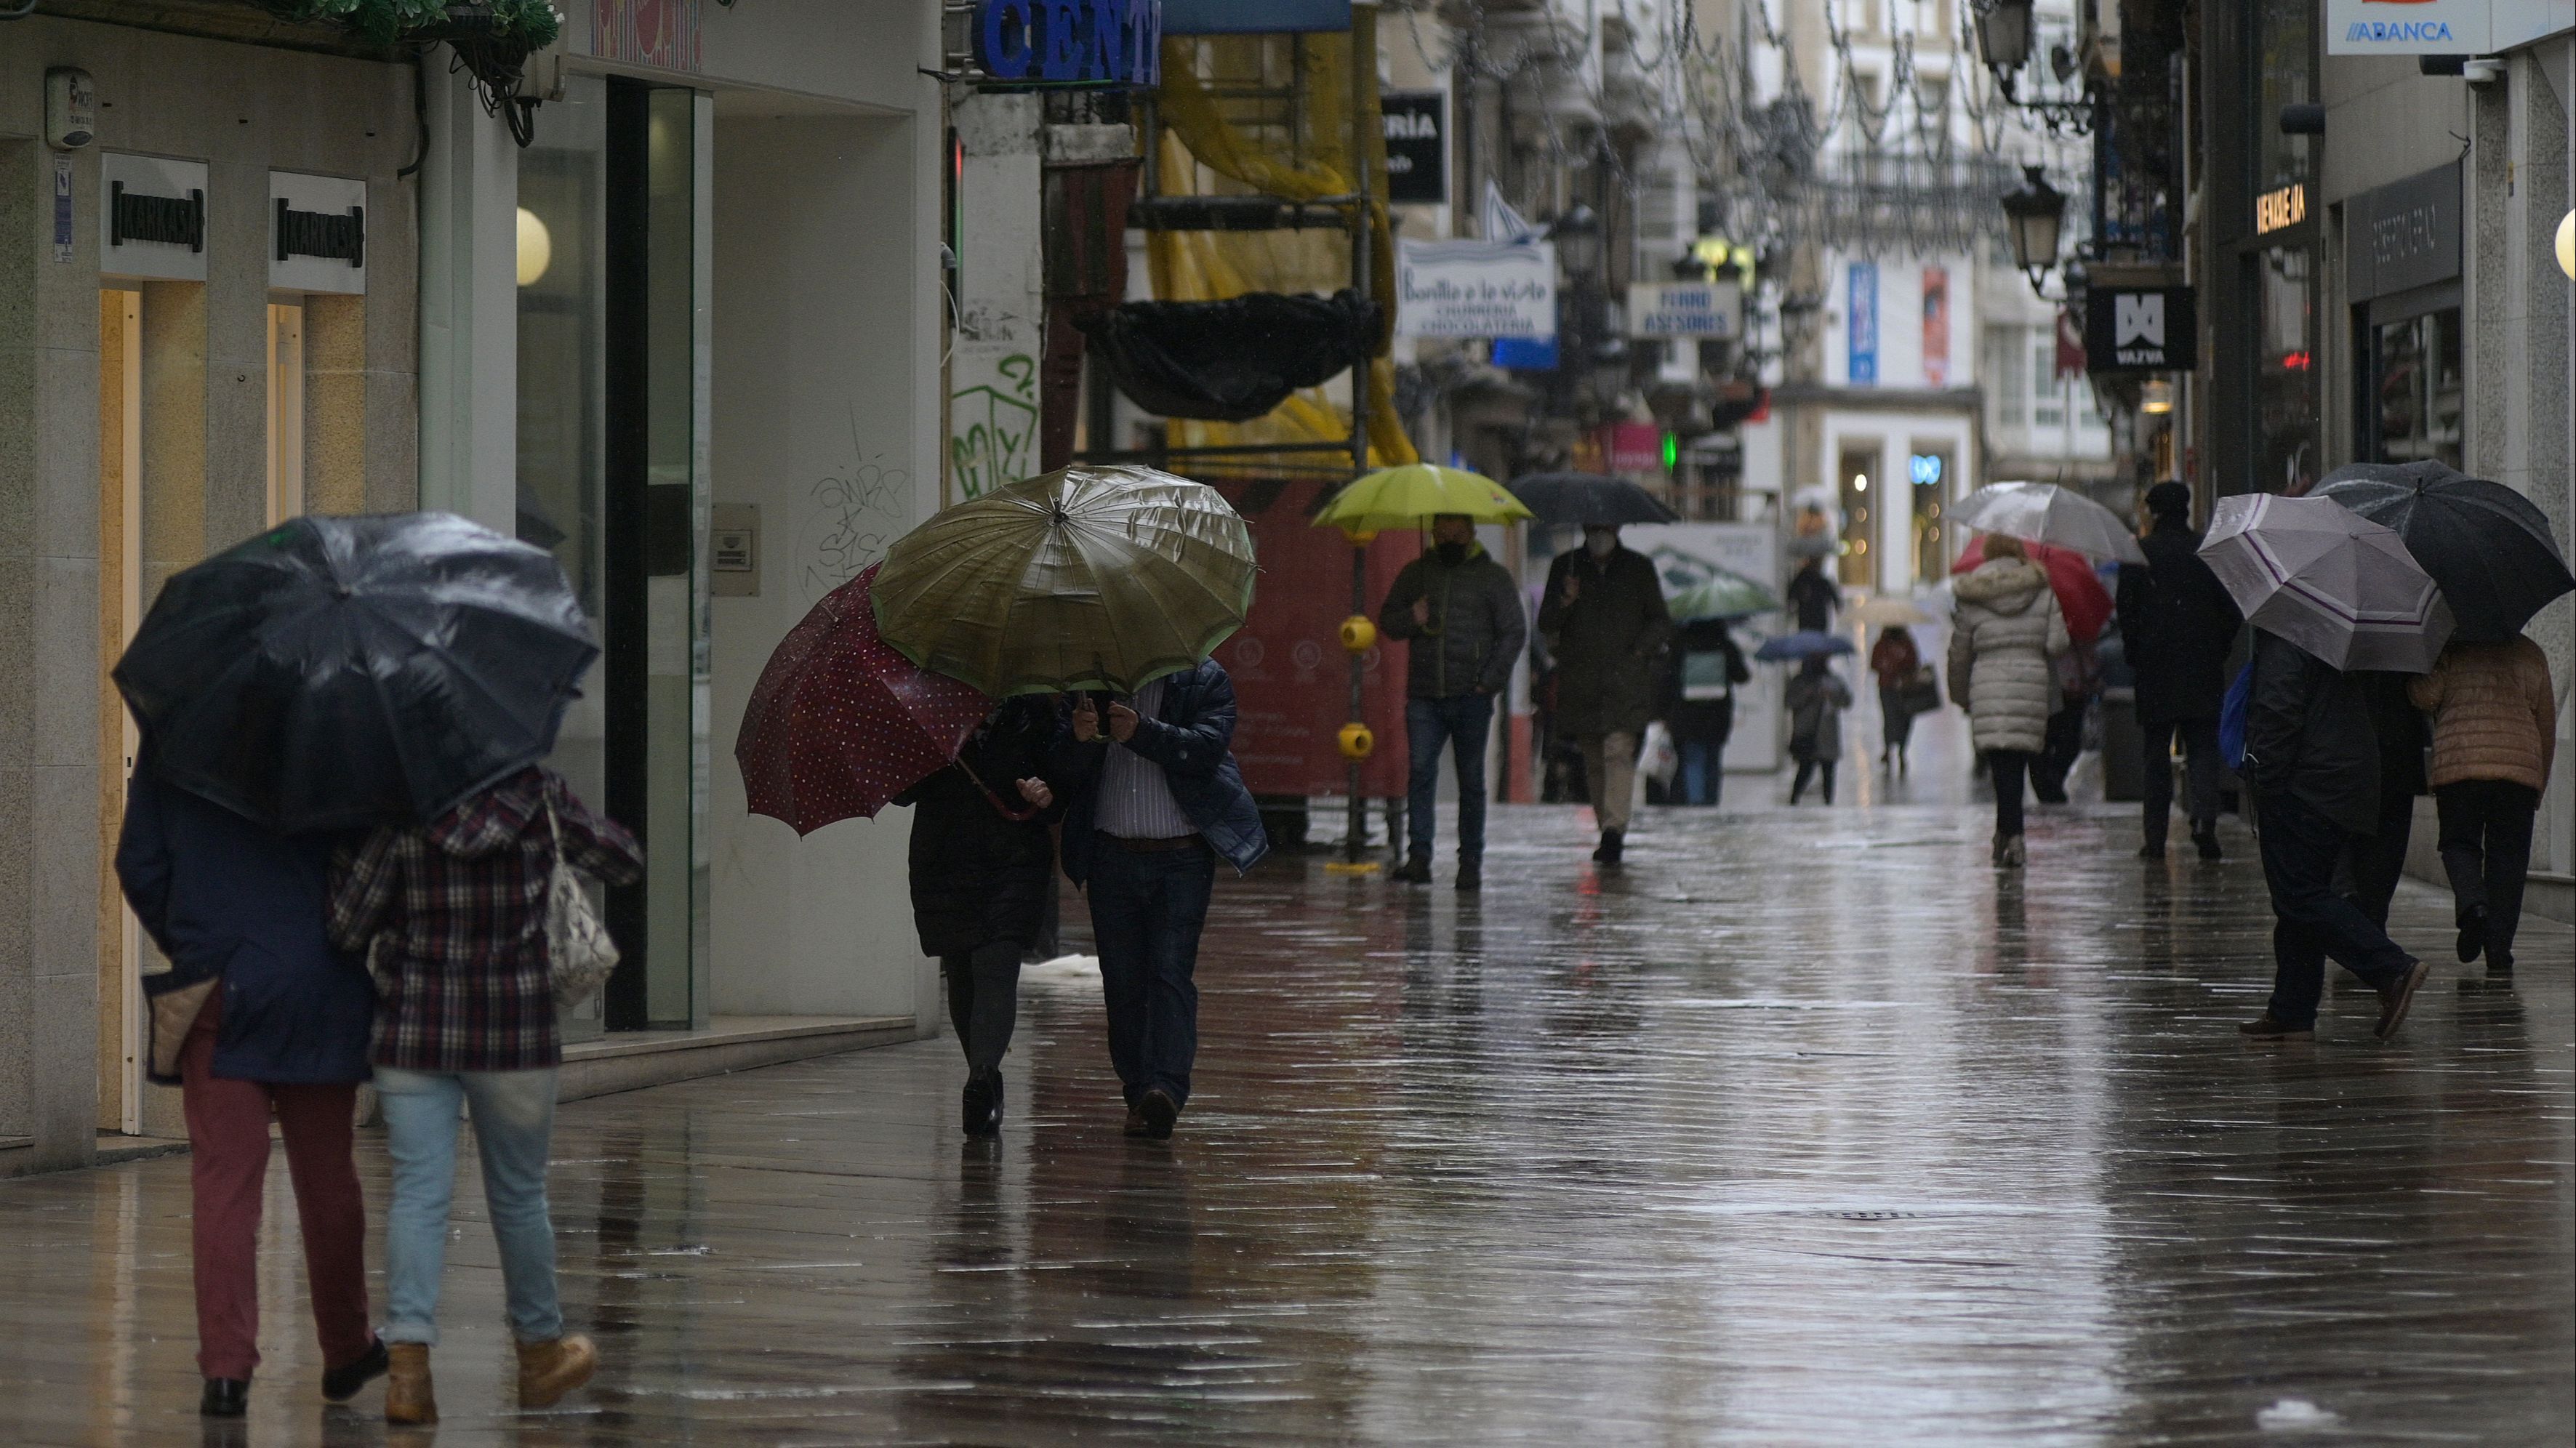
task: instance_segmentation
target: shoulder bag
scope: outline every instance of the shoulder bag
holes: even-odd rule
[[[575,870],[564,859],[557,816],[550,799],[544,804],[553,850],[547,888],[545,924],[551,990],[558,1007],[576,1006],[598,992],[620,960],[620,953],[593,908]]]

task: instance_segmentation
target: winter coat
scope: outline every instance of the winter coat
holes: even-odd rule
[[[1436,552],[1426,552],[1401,570],[1382,605],[1379,622],[1384,635],[1408,643],[1408,697],[1418,699],[1441,699],[1477,693],[1497,694],[1505,688],[1528,636],[1522,596],[1508,570],[1471,542],[1465,557],[1455,568],[1442,563]],[[1412,605],[1419,600],[1429,601],[1429,622],[1416,623]]]
[[[1795,573],[1785,591],[1785,601],[1794,612],[1800,631],[1830,632],[1832,615],[1842,604],[1838,585],[1826,574],[1821,562],[1811,560]]]
[[[1868,664],[1882,690],[1896,690],[1905,687],[1913,675],[1921,666],[1920,652],[1910,632],[1902,628],[1891,628],[1882,634],[1872,648]]]
[[[1043,776],[1054,743],[1055,709],[1049,700],[1024,698],[1009,701],[960,749],[960,759],[895,797],[894,803],[915,806],[909,853],[910,894],[922,952],[935,957],[966,954],[987,943],[1005,940],[1026,946],[1040,934],[1053,889],[1055,850],[1050,824],[1061,812],[1062,800],[1044,811],[1028,804],[1016,787],[1020,779]]]
[[[2500,644],[2453,643],[2445,649],[2430,673],[2410,682],[2411,702],[2433,715],[2431,785],[2440,786],[2472,779],[2505,780],[2544,791],[2553,762],[2556,712],[2553,684],[2543,651],[2527,637]]]
[[[2291,642],[2257,626],[2245,730],[2244,776],[2259,792],[2292,797],[2353,834],[2375,834],[2381,817],[2381,763],[2377,730],[2362,676],[2337,670]]]
[[[1809,674],[1801,672],[1789,680],[1783,702],[1791,722],[1789,745],[1792,757],[1800,761],[1838,761],[1842,756],[1841,711],[1851,705],[1854,697],[1841,679],[1831,673]]]
[[[2228,679],[2227,663],[2242,621],[2240,611],[2198,552],[2202,537],[2181,520],[2166,518],[2140,541],[2149,563],[2120,566],[2116,604],[2124,656],[2135,675],[2136,712],[2145,725],[2217,720]]]
[[[268,1083],[345,1083],[365,1080],[374,995],[361,958],[333,946],[324,929],[331,839],[281,835],[160,780],[146,764],[132,776],[115,864],[127,901],[172,968],[142,978],[150,1009],[147,1074],[158,1083],[177,1084],[180,1049],[210,995],[222,991],[222,1010],[211,1071],[220,1078]]]
[[[2066,622],[2043,568],[2019,558],[1989,559],[1955,582],[1956,606],[1948,662],[1953,697],[1969,709],[1973,745],[1979,752],[2000,750],[2036,753],[2046,745],[2048,718],[2057,705],[2058,687],[2051,659],[2071,647]]]
[[[546,899],[559,829],[564,859],[575,869],[609,886],[631,884],[642,876],[642,849],[625,829],[588,809],[555,772],[531,766],[472,796],[425,826],[381,827],[335,864],[329,919],[331,937],[343,949],[363,950],[381,933],[389,938],[376,967],[379,998],[372,1058],[376,1066],[442,1072],[545,1069],[561,1064],[561,1051],[545,929]]]
[[[1662,715],[1676,741],[1723,742],[1731,733],[1734,717],[1734,688],[1750,681],[1752,673],[1741,649],[1733,639],[1728,623],[1719,619],[1706,619],[1679,626],[1674,643],[1667,651]],[[1727,691],[1720,697],[1692,699],[1685,696],[1688,668],[1693,657],[1717,656]]]
[[[1551,567],[1537,623],[1558,663],[1551,731],[1560,738],[1585,738],[1617,733],[1640,734],[1656,712],[1663,652],[1674,631],[1654,566],[1642,555],[1622,547],[1601,563],[1581,548],[1559,555]],[[1569,603],[1563,595],[1567,579],[1580,580],[1580,599]]]
[[[1064,797],[1063,869],[1077,887],[1087,884],[1094,841],[1098,783],[1108,748],[1125,748],[1163,768],[1173,798],[1217,855],[1244,873],[1268,853],[1267,833],[1230,748],[1237,717],[1236,695],[1229,674],[1211,658],[1186,671],[1165,677],[1161,706],[1154,717],[1140,719],[1135,735],[1124,745],[1109,742],[1104,734],[1090,744],[1072,740],[1069,710],[1059,720],[1050,778]]]

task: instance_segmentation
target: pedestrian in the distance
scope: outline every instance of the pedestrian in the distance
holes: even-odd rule
[[[2121,565],[2116,606],[2124,655],[2135,676],[2135,706],[2145,753],[2142,859],[2164,858],[2174,794],[2171,758],[2177,734],[2184,752],[2187,778],[2186,814],[2190,835],[2202,860],[2224,856],[2216,831],[2220,789],[2218,722],[2226,685],[2226,663],[2243,620],[2240,611],[2198,552],[2203,536],[2189,526],[2190,488],[2166,481],[2149,489],[2144,499],[2152,524],[2139,541],[2148,563]]]
[[[561,1053],[546,928],[548,886],[556,859],[608,884],[629,884],[642,875],[641,848],[623,828],[587,808],[554,772],[532,766],[467,798],[425,826],[378,828],[336,870],[330,908],[330,935],[344,949],[368,951],[380,996],[372,1055],[392,1163],[392,1195],[386,1222],[388,1421],[414,1425],[438,1420],[430,1363],[455,1177],[460,1104],[470,1104],[490,1221],[499,1252],[523,1409],[548,1406],[592,1376],[597,1354],[589,1338],[563,1331],[546,1179]]]
[[[1102,707],[1088,695],[1076,697],[1054,774],[1066,797],[1062,852],[1066,875],[1088,895],[1101,969],[1109,1051],[1126,1101],[1125,1135],[1167,1140],[1189,1099],[1197,1041],[1196,957],[1213,890],[1216,860],[1246,872],[1268,852],[1262,821],[1229,747],[1237,719],[1235,690],[1224,668],[1212,659],[1146,684],[1133,696]]]
[[[2439,811],[2441,857],[2455,897],[2458,958],[2465,964],[2485,955],[2487,980],[2509,982],[2536,809],[2553,765],[2556,709],[2552,678],[2543,651],[2526,636],[2496,644],[2450,644],[2428,674],[2412,682],[2411,700],[2432,715],[2432,785]]]
[[[1906,691],[1922,667],[1920,651],[1909,629],[1899,624],[1884,629],[1873,646],[1867,665],[1876,679],[1882,714],[1883,736],[1880,763],[1893,769],[1901,767],[1910,737],[1914,711],[1907,704]]]
[[[2026,864],[2024,789],[2032,756],[2044,747],[2057,688],[2052,660],[2071,643],[2064,616],[2044,570],[2028,560],[2019,541],[1998,533],[1984,537],[1984,562],[1954,583],[1956,607],[1947,663],[1953,700],[1969,712],[1972,744],[1987,764],[1996,801],[1996,824],[1990,853],[1993,864],[2016,868]]]
[[[1486,814],[1485,758],[1497,697],[1506,686],[1528,635],[1522,601],[1509,570],[1485,553],[1475,536],[1473,520],[1463,515],[1441,515],[1433,521],[1433,547],[1400,571],[1383,604],[1379,621],[1383,634],[1408,643],[1407,733],[1410,756],[1407,859],[1394,878],[1413,884],[1429,883],[1436,840],[1436,799],[1440,758],[1444,745],[1452,752],[1459,800],[1457,890],[1471,892],[1480,889]]]
[[[142,978],[149,1002],[151,1080],[180,1086],[190,1145],[191,1230],[204,1416],[242,1417],[257,1364],[259,1235],[273,1114],[292,1176],[327,1401],[345,1401],[386,1370],[387,1352],[370,1325],[364,1258],[364,1205],[352,1157],[356,1088],[365,1079],[374,994],[361,959],[332,945],[324,932],[330,840],[279,835],[221,807],[163,783],[146,763],[133,774],[115,865],[128,902],[172,968]]]
[[[1042,930],[1054,888],[1056,792],[1044,777],[1058,723],[1052,700],[1026,696],[1005,701],[962,743],[956,760],[893,799],[915,808],[908,857],[910,892],[921,950],[941,962],[951,1019],[969,1070],[961,1095],[961,1121],[968,1137],[998,1136],[1005,1108],[1001,1065],[1014,1031],[1021,962]]]
[[[1750,681],[1752,671],[1724,619],[1701,619],[1680,626],[1670,651],[1664,715],[1681,759],[1676,792],[1680,804],[1707,807],[1718,805],[1722,791],[1723,757],[1732,731],[1736,687]]]
[[[1854,702],[1850,690],[1831,670],[1823,655],[1805,658],[1785,690],[1784,707],[1791,723],[1789,749],[1797,766],[1788,802],[1796,805],[1812,777],[1820,779],[1823,803],[1833,804],[1836,768],[1842,753],[1841,712]]]
[[[2362,906],[2335,889],[2336,864],[2356,837],[2374,832],[2381,818],[2379,741],[2361,681],[2257,625],[2246,720],[2244,776],[2259,794],[2259,849],[2276,917],[2274,990],[2264,1013],[2238,1030],[2252,1041],[2312,1040],[2328,958],[2345,966],[2377,992],[2382,1006],[2376,1033],[2383,1040],[2395,1035],[2428,968],[2393,942]]]
[[[1785,590],[1785,600],[1795,616],[1799,631],[1831,632],[1833,616],[1843,604],[1839,586],[1825,573],[1821,557],[1811,555],[1804,559],[1794,573]]]
[[[1601,831],[1593,859],[1612,866],[1622,862],[1640,740],[1656,709],[1662,654],[1674,632],[1655,568],[1644,556],[1621,546],[1616,527],[1587,526],[1584,547],[1560,555],[1552,564],[1537,623],[1557,661],[1556,728],[1579,743],[1585,759],[1588,790]]]

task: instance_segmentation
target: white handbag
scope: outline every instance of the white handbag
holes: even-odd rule
[[[558,1006],[568,1008],[584,1002],[600,990],[620,960],[620,953],[592,906],[576,872],[564,860],[557,816],[549,799],[545,806],[554,853],[548,881],[545,923],[551,991]]]

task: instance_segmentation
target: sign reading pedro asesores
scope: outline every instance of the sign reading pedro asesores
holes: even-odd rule
[[[996,81],[1030,84],[1157,86],[1162,22],[1161,0],[982,0],[974,19],[977,62]]]

